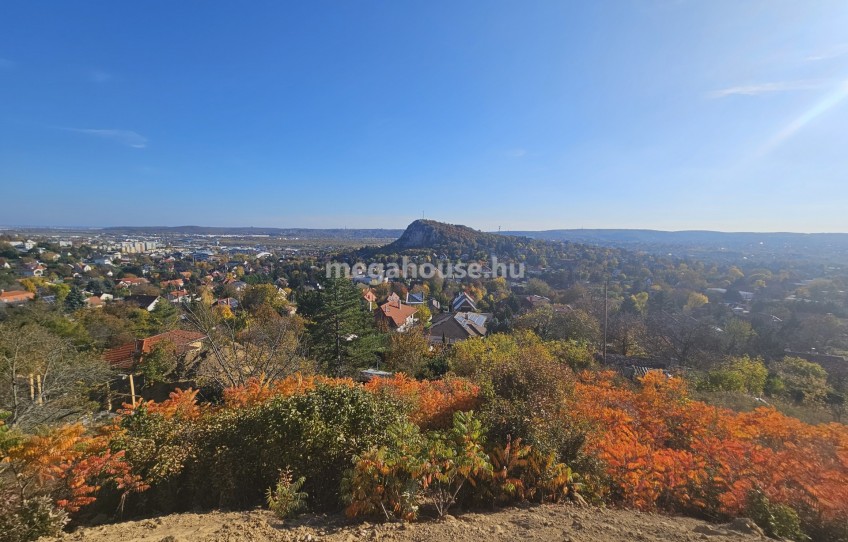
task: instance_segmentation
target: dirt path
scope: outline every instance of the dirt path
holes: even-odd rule
[[[695,519],[665,516],[618,510],[610,510],[564,504],[512,508],[490,513],[469,513],[439,521],[388,524],[350,523],[342,517],[309,515],[283,524],[268,511],[189,513],[82,529],[54,540],[91,542],[191,542],[195,541],[216,542],[310,541],[351,542],[362,540],[471,542],[483,540],[487,542],[526,540],[568,542],[650,541],[658,540],[674,542],[712,540],[716,542],[766,540],[757,527],[747,520],[739,520],[726,525],[713,525]]]

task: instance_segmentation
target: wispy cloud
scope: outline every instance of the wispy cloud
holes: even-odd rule
[[[820,52],[806,57],[805,60],[814,62],[836,58],[843,56],[848,55],[848,43],[834,46],[829,49]]]
[[[94,129],[72,128],[62,128],[63,130],[102,138],[111,140],[133,148],[144,149],[147,145],[148,139],[142,135],[132,130],[110,129]]]
[[[525,157],[528,153],[526,149],[520,148],[513,149],[507,150],[505,154],[509,158],[516,159]]]
[[[821,80],[797,80],[795,81],[787,81],[771,82],[736,86],[712,91],[709,95],[713,98],[723,98],[736,95],[747,96],[757,96],[765,94],[796,91],[813,90],[821,88],[827,83]]]
[[[106,72],[99,70],[92,70],[89,75],[91,81],[97,83],[104,83],[112,79],[112,75]]]

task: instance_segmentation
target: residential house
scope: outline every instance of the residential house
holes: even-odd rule
[[[177,356],[200,350],[202,346],[202,342],[205,337],[203,333],[181,330],[174,330],[129,343],[107,350],[103,354],[103,359],[116,369],[132,369],[144,361],[144,356],[152,351],[158,344],[171,344]]]
[[[178,303],[190,301],[190,296],[187,290],[181,289],[183,290],[177,290],[167,293],[168,299],[171,303]]]
[[[36,245],[35,241],[28,240],[26,241],[10,241],[9,244],[14,247],[20,252],[26,252],[34,248]]]
[[[207,261],[215,254],[211,251],[205,250],[200,250],[191,254],[190,256],[193,260],[198,262]]]
[[[358,382],[366,383],[376,378],[392,378],[394,375],[394,373],[384,371],[374,368],[369,369],[361,370],[357,377]]]
[[[370,288],[365,288],[362,292],[362,296],[364,300],[368,303],[368,307],[369,311],[373,310],[373,307],[377,300],[377,297],[374,291]]]
[[[22,265],[21,274],[28,277],[42,277],[46,268],[38,262],[30,262]]]
[[[161,300],[161,297],[153,295],[131,295],[124,298],[124,303],[131,304],[149,311],[147,312],[153,311],[158,302]]]
[[[399,298],[395,295],[395,300],[390,300],[380,306],[375,312],[375,318],[379,328],[389,330],[404,332],[413,326],[415,322],[416,307],[404,304],[400,302]]]
[[[222,298],[215,301],[215,306],[226,306],[233,310],[238,309],[239,303],[237,299],[230,297],[226,298]]]
[[[7,305],[16,305],[25,303],[28,301],[34,300],[35,294],[31,292],[18,290],[10,291],[0,290],[0,303]]]
[[[407,293],[406,298],[406,304],[411,305],[421,305],[425,303],[425,298],[424,293]]]
[[[451,301],[451,312],[477,312],[477,308],[475,303],[471,297],[465,292],[459,292],[455,298]]]
[[[486,324],[489,318],[487,314],[471,312],[455,312],[453,313],[441,313],[434,316],[429,331],[429,341],[431,345],[441,344],[450,345],[470,338],[486,336],[487,331]]]
[[[95,296],[90,297],[86,298],[85,303],[88,308],[100,308],[104,305],[104,301],[99,297]]]
[[[233,288],[237,292],[241,292],[247,287],[247,283],[243,281],[232,279],[226,279],[223,283]]]
[[[172,280],[161,281],[161,287],[165,289],[171,288],[175,288],[180,289],[185,285],[183,279],[174,279]]]
[[[121,279],[117,284],[116,287],[121,288],[127,288],[138,285],[144,284],[148,284],[149,282],[146,278],[140,277],[126,277]]]
[[[529,295],[522,298],[522,304],[528,308],[528,309],[533,310],[545,305],[551,305],[551,300],[547,297],[534,294],[533,295]]]

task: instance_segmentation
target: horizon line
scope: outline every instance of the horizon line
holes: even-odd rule
[[[344,226],[328,227],[276,226],[210,226],[186,224],[174,226],[156,225],[135,226],[123,225],[95,226],[75,225],[71,226],[45,225],[0,225],[0,231],[31,230],[88,230],[133,229],[139,230],[152,229],[169,229],[192,228],[215,229],[223,230],[234,229],[298,230],[315,231],[343,230],[360,231],[382,231],[405,230],[409,225],[401,227],[348,227]],[[671,233],[707,233],[730,234],[782,234],[805,235],[848,235],[848,231],[823,231],[807,232],[784,230],[759,231],[755,230],[738,230],[688,229],[672,230],[641,227],[623,228],[600,228],[596,227],[531,229],[479,230],[470,226],[465,226],[484,233],[507,234],[545,233],[563,231],[573,232],[588,231],[610,232],[617,231]],[[432,220],[440,223],[454,225],[466,225]],[[417,218],[414,222],[421,220]]]

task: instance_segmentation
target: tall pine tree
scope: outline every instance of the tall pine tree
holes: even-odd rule
[[[367,367],[376,360],[375,350],[378,342],[371,316],[365,309],[359,292],[350,279],[342,277],[329,277],[323,283],[323,289],[305,296],[301,304],[302,313],[311,320],[309,331],[312,356],[323,364],[326,373],[333,376],[352,375],[356,369]]]
[[[66,297],[63,304],[66,312],[73,312],[86,306],[86,300],[81,290],[74,285]]]

